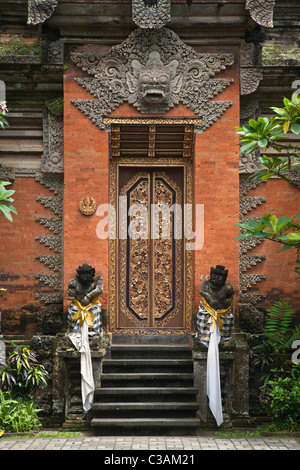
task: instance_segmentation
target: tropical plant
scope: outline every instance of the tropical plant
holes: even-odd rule
[[[42,426],[37,413],[42,409],[38,409],[32,399],[25,400],[21,398],[13,399],[11,393],[8,391],[3,393],[0,389],[0,428],[5,431],[20,432],[35,430]]]
[[[14,200],[11,196],[15,193],[15,190],[8,190],[7,191],[6,186],[12,183],[4,181],[3,181],[0,181],[0,210],[6,218],[7,219],[12,222],[13,220],[11,213],[13,213],[17,215],[17,211],[13,205],[10,204],[15,201]]]
[[[0,388],[2,389],[11,391],[14,396],[23,396],[33,389],[40,386],[47,386],[47,379],[49,375],[44,366],[40,364],[35,355],[30,349],[22,345],[18,346],[13,343],[14,349],[7,360],[7,364],[0,369]]]
[[[261,343],[253,348],[253,358],[252,363],[260,368],[265,374],[264,379],[267,380],[270,378],[272,368],[281,366],[286,360],[286,356],[289,352],[293,342],[297,339],[300,339],[300,327],[293,328],[292,326],[295,315],[295,313],[290,303],[286,301],[284,302],[278,301],[268,310],[263,333],[264,334],[264,338]]]
[[[300,364],[292,364],[289,368],[283,367],[272,370],[272,378],[269,379],[262,388],[264,393],[261,401],[268,416],[270,416],[277,430],[300,431]]]
[[[280,108],[274,107],[271,108],[275,114],[272,118],[260,117],[256,120],[251,118],[247,124],[237,128],[240,137],[241,153],[245,155],[257,150],[272,149],[278,153],[271,156],[264,155],[259,158],[262,168],[249,177],[254,180],[267,180],[275,176],[279,177],[288,183],[300,188],[300,181],[289,177],[290,170],[300,166],[300,158],[299,147],[285,141],[288,139],[286,135],[288,131],[294,134],[300,135],[300,98],[298,94],[294,93],[291,100],[283,98],[284,107]],[[295,272],[299,275],[296,279],[300,279],[300,239],[300,227],[299,223],[292,220],[292,217],[283,216],[278,219],[275,215],[270,214],[266,214],[259,220],[250,219],[247,224],[237,224],[242,230],[240,235],[234,239],[239,240],[248,237],[260,237],[283,245],[281,252],[295,247],[297,255]],[[298,221],[300,220],[300,215],[296,214]],[[279,155],[284,151],[286,156]],[[280,142],[285,139],[284,143]]]
[[[272,118],[259,117],[258,120],[250,119],[249,122],[241,127],[237,127],[240,138],[241,152],[246,155],[258,149],[266,149],[271,148],[280,154],[283,150],[289,156],[283,157],[277,154],[271,157],[264,156],[260,161],[265,168],[253,174],[251,178],[256,179],[261,178],[265,181],[275,175],[279,176],[285,180],[285,176],[281,172],[300,165],[300,160],[299,147],[291,145],[290,143],[280,143],[281,140],[286,140],[286,135],[289,130],[296,135],[300,134],[300,98],[298,94],[294,93],[291,100],[283,98],[284,108],[271,107],[275,114]],[[294,182],[289,179],[288,181],[295,184],[300,188],[300,182]]]

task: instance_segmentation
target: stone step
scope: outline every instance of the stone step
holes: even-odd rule
[[[122,386],[125,382],[128,387],[133,385],[138,386],[150,386],[153,384],[154,386],[160,384],[161,386],[174,384],[175,385],[181,382],[187,382],[193,384],[194,377],[192,373],[158,373],[103,373],[101,377],[101,381],[103,388],[109,384],[113,384],[116,386]]]
[[[182,358],[191,359],[192,355],[191,348],[189,345],[184,345],[180,344],[176,345],[172,344],[160,344],[156,345],[142,344],[116,344],[111,346],[111,359],[143,358],[155,359],[168,358]]]
[[[197,402],[111,402],[105,403],[95,403],[93,407],[94,411],[100,411],[115,410],[113,411],[142,410],[159,411],[163,410],[169,411],[180,410],[188,411],[193,410],[197,410],[199,406]]]
[[[128,400],[129,402],[134,398],[135,401],[165,401],[194,401],[198,390],[194,387],[123,387],[113,388],[106,387],[95,390],[95,404],[98,398],[102,402],[105,400],[112,400],[119,402],[121,397],[123,402]]]
[[[129,358],[125,359],[105,359],[103,363],[103,372],[137,372],[141,371],[148,372],[155,372],[158,370],[162,372],[170,372],[168,371],[177,372],[193,372],[193,364],[192,360],[188,359],[148,359],[150,358],[138,359]]]
[[[191,347],[187,344],[173,342],[169,343],[155,338],[143,338],[144,343],[137,337],[126,341],[122,338],[117,344],[112,344],[109,356],[104,359],[101,377],[101,388],[95,389],[95,400],[93,408],[94,416],[90,425],[102,433],[117,432],[131,432],[155,433],[159,431],[171,433],[177,429],[181,432],[190,432],[200,425],[196,412],[199,406],[196,400],[197,390],[194,386],[193,364]]]
[[[103,428],[106,430],[109,428],[147,428],[145,429],[154,428],[169,428],[173,429],[182,428],[195,428],[199,427],[200,423],[199,418],[155,418],[151,419],[137,418],[130,418],[126,419],[122,418],[94,418],[91,422],[91,426],[95,428]]]

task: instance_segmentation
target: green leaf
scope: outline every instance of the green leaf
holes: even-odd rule
[[[258,143],[256,142],[249,142],[241,146],[241,153],[249,154],[250,153],[255,150],[258,146]]]
[[[272,107],[269,109],[271,109],[277,114],[282,117],[289,117],[289,113],[283,108]]]
[[[294,232],[292,233],[288,233],[287,236],[288,240],[292,242],[300,242],[300,232]]]
[[[12,217],[10,213],[10,211],[4,204],[0,204],[0,211],[2,211],[2,212],[6,218],[7,219],[12,222],[13,221]]]
[[[291,126],[291,131],[296,134],[300,134],[300,124],[297,123],[293,123]]]
[[[266,180],[269,179],[274,176],[274,173],[267,173],[261,177],[262,180]]]
[[[270,219],[270,222],[272,227],[274,231],[275,233],[276,231],[276,230],[278,219],[277,217],[273,215]]]
[[[258,141],[258,145],[261,147],[266,147],[266,146],[268,142],[269,141],[265,138],[263,138]]]
[[[249,126],[250,126],[255,130],[256,130],[258,126],[258,122],[256,120],[252,119],[250,119],[249,122]]]
[[[249,237],[253,236],[253,233],[252,232],[249,232],[242,234],[234,238],[234,240],[241,240],[246,238]]]

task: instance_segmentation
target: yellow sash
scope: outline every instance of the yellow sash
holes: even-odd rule
[[[220,317],[225,314],[231,309],[232,305],[232,302],[228,308],[220,310],[215,310],[211,307],[209,305],[203,296],[202,300],[202,304],[203,306],[213,318],[217,323],[219,327],[219,329],[222,329],[223,328],[223,324]]]
[[[85,319],[89,328],[93,326],[93,319],[94,315],[88,310],[99,303],[100,303],[100,300],[98,296],[94,298],[92,302],[86,306],[82,306],[82,304],[76,299],[74,299],[73,304],[80,310],[72,316],[72,319],[76,322],[80,317],[80,324],[81,328]]]

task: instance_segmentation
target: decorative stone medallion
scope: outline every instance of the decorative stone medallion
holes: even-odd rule
[[[86,200],[82,199],[81,200],[79,204],[79,208],[80,212],[84,215],[92,215],[95,213],[97,206],[95,199],[87,197]]]

